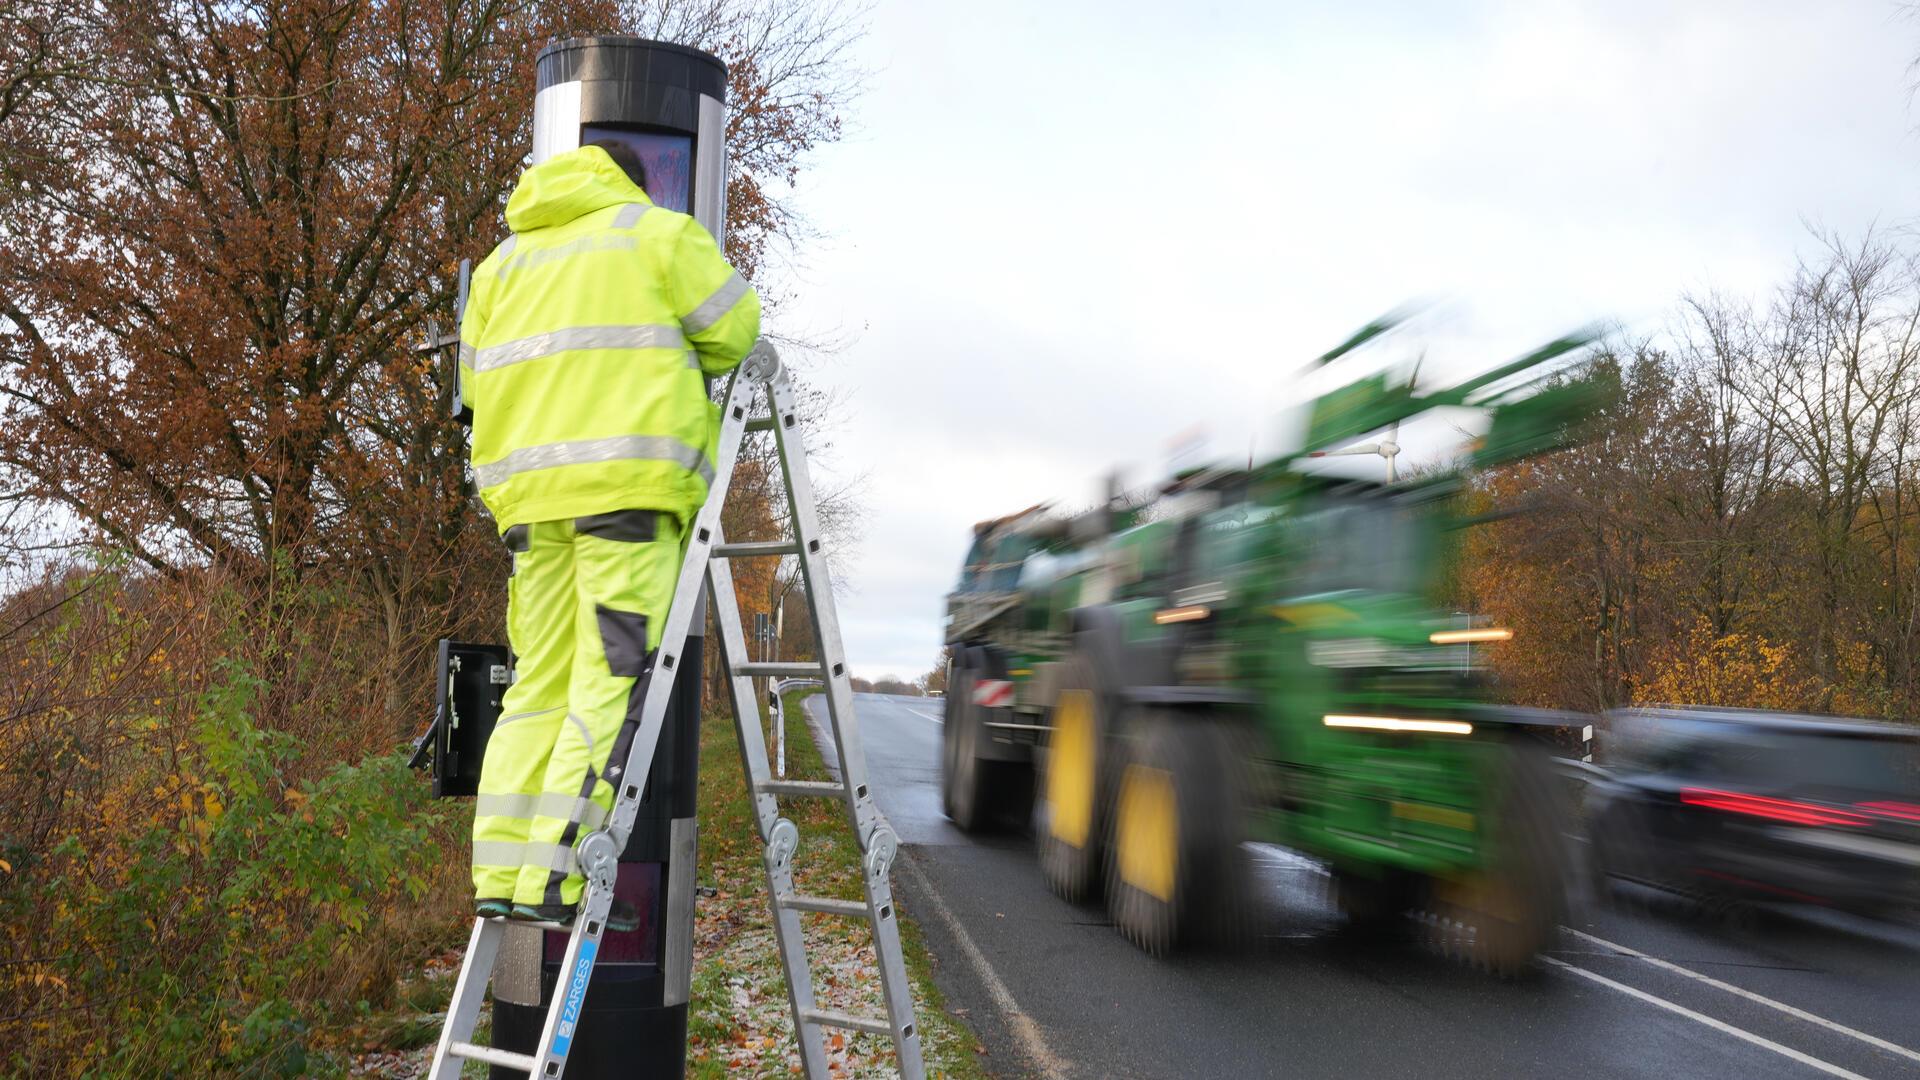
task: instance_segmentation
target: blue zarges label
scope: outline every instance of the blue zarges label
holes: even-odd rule
[[[592,973],[598,942],[592,939],[582,940],[577,960],[566,988],[562,1011],[556,1029],[550,1055],[555,1058],[565,1058],[576,1028]]]

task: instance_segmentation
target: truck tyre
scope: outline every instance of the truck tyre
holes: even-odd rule
[[[1516,976],[1552,941],[1567,910],[1568,889],[1565,829],[1569,821],[1568,807],[1545,748],[1514,741],[1501,749],[1499,767],[1492,780],[1504,790],[1492,818],[1483,825],[1488,857],[1487,870],[1467,878],[1434,883],[1447,950],[1499,976]]]
[[[1063,666],[1057,683],[1058,693],[1049,717],[1050,732],[1033,793],[1038,813],[1034,822],[1041,870],[1051,889],[1062,898],[1077,903],[1098,895],[1112,786],[1110,757],[1116,719],[1113,701],[1098,681],[1093,664],[1077,652]]]
[[[996,820],[1004,786],[1001,763],[981,760],[978,743],[985,735],[983,709],[973,703],[973,691],[983,661],[978,649],[967,649],[955,674],[945,702],[943,724],[942,796],[944,813],[965,833],[980,832]]]
[[[1108,909],[1116,925],[1128,939],[1151,955],[1160,956],[1206,938],[1230,938],[1242,931],[1249,883],[1241,841],[1246,829],[1244,797],[1246,765],[1230,725],[1206,716],[1162,710],[1149,714],[1127,751],[1115,794],[1107,886]]]

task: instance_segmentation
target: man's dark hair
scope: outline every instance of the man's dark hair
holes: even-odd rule
[[[627,144],[618,140],[604,139],[591,142],[585,145],[601,148],[626,174],[633,183],[643,191],[647,191],[647,181],[644,164],[636,152]]]

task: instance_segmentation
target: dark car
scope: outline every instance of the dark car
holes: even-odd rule
[[[1911,915],[1920,910],[1920,728],[1863,721],[1734,709],[1660,707],[1610,713],[1608,762],[1589,790],[1589,826],[1597,883],[1607,889],[1615,877],[1711,899],[1805,902],[1876,915]]]

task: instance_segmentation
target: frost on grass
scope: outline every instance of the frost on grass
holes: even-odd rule
[[[801,1070],[786,989],[763,889],[750,889],[702,899],[696,922],[696,980],[690,1025],[689,1067],[695,1075],[790,1076]],[[829,916],[802,915],[817,1007],[864,1016],[885,1016],[874,950],[866,926]],[[829,1030],[825,1055],[833,1077],[896,1077],[891,1042],[885,1037]],[[926,1013],[926,1005],[916,999],[916,1015]]]

